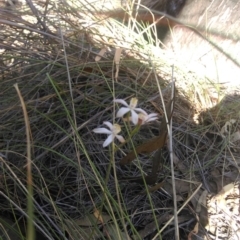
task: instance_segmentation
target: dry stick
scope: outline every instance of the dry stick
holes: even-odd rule
[[[27,187],[28,185],[27,198],[28,217],[27,224],[27,239],[32,240],[30,239],[35,239],[35,234],[34,221],[34,217],[33,198],[33,187],[32,174],[31,155],[31,143],[30,136],[31,134],[29,120],[24,100],[18,87],[18,84],[14,84],[14,86],[16,90],[20,100],[22,107],[25,123],[26,132],[27,148]]]
[[[169,145],[170,157],[171,169],[172,185],[173,191],[174,209],[174,217],[175,235],[175,239],[178,240],[179,238],[179,229],[178,224],[177,207],[177,201],[176,192],[175,179],[174,172],[173,155],[172,138],[172,117],[170,120],[170,123],[167,124],[169,137]],[[175,92],[174,75],[174,66],[172,66],[172,92],[171,96],[172,98],[175,96]],[[172,112],[173,110],[173,101],[172,103]]]
[[[128,240],[129,240],[129,238],[127,232],[126,225],[124,221],[123,210],[120,196],[118,180],[117,175],[115,158],[114,151],[114,144],[112,141],[112,148],[111,161],[110,159],[112,165],[114,178],[115,180],[115,186],[117,198],[118,203],[121,217],[121,221],[123,226],[124,231],[127,235]],[[112,71],[112,79],[114,79],[112,82],[112,87],[113,97],[115,100],[115,79],[117,83],[118,77],[118,73],[120,65],[119,65],[122,49],[120,48],[121,49],[116,49],[116,53],[115,53]],[[114,102],[113,107],[113,119],[115,119],[116,113],[116,105]],[[119,228],[117,228],[117,232],[119,239],[120,240],[121,240],[121,235],[119,232]],[[116,66],[116,72],[114,77],[114,75],[114,62]]]
[[[179,238],[178,218],[177,213],[177,204],[176,189],[175,184],[174,169],[173,158],[172,139],[172,118],[166,120],[167,128],[168,129],[169,143],[170,160],[171,166],[171,174],[173,193],[174,211],[174,216],[175,234],[175,239],[178,240]],[[172,88],[171,99],[174,99],[175,97],[175,86],[173,72],[174,72],[174,68],[172,65]],[[171,112],[173,112],[174,101],[172,101],[171,104]],[[164,108],[165,108],[164,104],[163,107]],[[163,110],[166,111],[166,109]],[[166,115],[165,117],[167,117]],[[162,100],[163,102],[163,99]]]
[[[171,127],[172,129],[172,121],[171,119],[167,119],[166,108],[164,104],[163,103],[163,107],[165,114],[166,122],[168,130],[168,133],[170,141],[170,148],[169,146],[170,151],[171,169],[172,180],[173,190],[174,209],[174,213],[175,229],[175,239],[178,240],[179,238],[178,222],[177,215],[177,205],[176,192],[175,185],[174,172],[173,159],[172,140]],[[154,71],[155,78],[156,80],[160,95],[161,101],[164,103],[163,97],[161,93],[161,89],[159,84],[157,76],[156,71]],[[175,95],[175,84],[173,80],[173,73],[172,74],[172,90],[171,99],[174,99]],[[172,109],[171,112],[173,111],[174,101],[172,101],[171,104]],[[172,70],[173,72],[173,67],[172,66]],[[170,120],[170,124],[169,122]]]

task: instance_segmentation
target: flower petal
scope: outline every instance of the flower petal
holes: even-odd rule
[[[145,121],[148,119],[148,115],[141,113],[139,113],[138,116],[139,119],[144,122]]]
[[[158,119],[158,117],[152,117],[148,119],[147,122],[154,121]]]
[[[111,124],[109,121],[104,121],[103,124],[107,126],[108,126],[108,127],[111,131],[113,128],[112,122]]]
[[[158,114],[154,113],[152,113],[148,115],[146,120],[144,121],[148,122],[153,121],[158,119]]]
[[[131,118],[134,125],[137,125],[138,121],[138,115],[135,111],[131,110]]]
[[[139,120],[140,118],[139,124],[143,125],[144,124],[148,122],[150,122],[158,119],[158,114],[154,113],[152,113],[148,115],[142,114],[144,113],[139,113],[138,116]]]
[[[114,139],[114,135],[112,134],[110,135],[109,135],[105,141],[104,140],[103,147],[104,147],[108,146]]]
[[[138,112],[140,112],[146,115],[148,115],[147,112],[140,108],[135,108],[134,110]]]
[[[103,134],[101,133],[106,134],[111,134],[113,133],[109,130],[105,128],[97,128],[93,129],[93,131],[94,133],[98,133]]]
[[[125,139],[120,135],[116,135],[116,138],[122,143],[126,142],[125,141]]]
[[[130,111],[130,109],[128,108],[122,107],[122,109],[121,107],[117,113],[116,117],[118,118],[123,117],[126,113]]]
[[[149,116],[149,118],[156,117],[159,115],[156,113],[151,113],[147,116]]]
[[[117,103],[119,103],[127,107],[129,107],[129,106],[125,100],[121,99],[114,99],[113,101]]]
[[[153,118],[149,118],[144,121],[143,120],[143,124],[147,123],[148,122],[154,121],[158,119],[157,117]]]

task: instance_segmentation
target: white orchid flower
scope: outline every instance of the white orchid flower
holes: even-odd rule
[[[131,98],[129,106],[125,100],[119,99],[115,99],[114,102],[119,103],[125,106],[126,107],[121,107],[117,113],[116,117],[121,118],[119,117],[123,117],[126,113],[131,112],[131,119],[134,125],[136,125],[138,122],[138,114],[137,112],[143,113],[143,114],[147,115],[147,114],[144,110],[140,108],[136,108],[138,101],[138,99],[136,98]]]
[[[149,122],[154,121],[158,119],[158,115],[157,113],[153,113],[147,114],[139,113],[138,116],[138,120],[139,118],[138,123],[140,125],[142,125]]]
[[[126,142],[125,141],[125,139],[120,135],[117,134],[121,132],[121,128],[119,124],[113,124],[107,121],[106,122],[102,122],[110,129],[104,128],[97,128],[93,129],[93,131],[94,133],[107,134],[109,135],[105,141],[104,140],[103,147],[104,147],[108,146],[110,143],[114,141],[115,137],[122,143]]]

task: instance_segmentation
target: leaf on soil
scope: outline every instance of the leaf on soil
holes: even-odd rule
[[[197,234],[199,230],[199,220],[197,216],[197,220],[198,220],[193,229],[188,235],[188,240],[192,240],[192,236],[198,235]]]
[[[150,234],[157,230],[156,222],[154,221],[151,222],[145,226],[143,230],[141,230],[138,232],[141,238],[142,239],[143,239],[149,235]],[[157,217],[158,226],[160,226],[166,222],[173,217],[169,213],[167,213],[167,212],[162,215],[163,216]],[[133,239],[140,239],[138,238],[137,237],[137,236]]]
[[[95,209],[93,214],[98,221],[99,222],[102,224],[104,224],[104,221],[102,215],[98,209]]]
[[[102,57],[103,57],[107,50],[107,48],[102,48],[98,54],[95,58],[95,59],[96,62],[100,61]]]
[[[193,192],[194,190],[193,184],[199,185],[199,183],[191,182],[190,184],[190,182],[179,179],[177,179],[175,180],[176,192],[177,194],[181,195],[185,193],[189,193],[190,195],[190,190],[191,188]],[[171,179],[167,179],[165,183],[163,189],[171,195],[173,194],[172,185]]]
[[[75,220],[76,223],[80,226],[95,226],[97,224],[101,224],[106,223],[111,220],[111,217],[110,216],[105,214],[100,214],[96,212],[98,211],[96,211],[92,214],[90,214],[81,219]],[[100,215],[97,215],[98,214]]]
[[[205,190],[204,190],[199,198],[196,208],[196,211],[197,217],[199,221],[198,221],[200,224],[201,229],[203,229],[208,223],[208,215],[207,204],[208,192]],[[199,226],[198,227],[199,229]]]

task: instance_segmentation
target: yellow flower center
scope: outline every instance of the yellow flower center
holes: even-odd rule
[[[113,128],[112,131],[114,135],[116,135],[121,132],[121,126],[118,124],[113,124]]]
[[[129,107],[132,109],[133,109],[137,106],[138,100],[138,99],[134,97],[135,98],[131,98]]]

